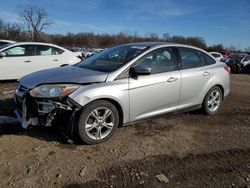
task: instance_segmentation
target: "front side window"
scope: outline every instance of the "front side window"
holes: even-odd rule
[[[179,48],[180,57],[182,62],[182,69],[186,69],[199,67],[204,66],[204,61],[200,52],[196,50],[187,48]]]
[[[36,47],[35,54],[41,56],[55,55],[59,55],[59,54],[63,53],[63,50],[50,46],[42,45],[37,45]]]
[[[151,68],[151,72],[152,74],[156,73],[160,73],[164,72],[173,71],[177,69],[176,64],[174,58],[173,51],[172,53],[172,48],[162,48],[164,49],[159,49],[151,52],[144,56],[142,58],[137,61],[135,66],[140,66],[149,67]]]
[[[131,44],[132,45],[123,45],[111,48],[107,50],[101,52],[95,55],[90,57],[79,63],[76,66],[83,68],[85,68],[97,71],[106,72],[111,72],[116,70],[143,52],[147,49],[147,46],[139,46]]]
[[[19,46],[16,46],[8,49],[4,51],[6,53],[6,57],[11,57],[26,56],[32,56],[33,54],[33,47],[30,45],[23,45]]]

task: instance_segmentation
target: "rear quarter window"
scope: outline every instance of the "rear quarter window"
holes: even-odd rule
[[[216,63],[216,62],[213,58],[206,54],[202,52],[201,51],[204,61],[205,65],[211,65]]]

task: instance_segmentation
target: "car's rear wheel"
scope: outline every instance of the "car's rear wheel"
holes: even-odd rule
[[[216,86],[212,88],[211,88],[206,95],[206,96],[203,102],[203,110],[205,114],[209,115],[213,115],[217,113],[221,106],[222,100],[222,92],[220,88]]]
[[[99,100],[91,103],[84,108],[80,116],[78,124],[77,129],[78,134],[81,140],[82,141],[87,144],[97,144],[105,141],[109,139],[114,133],[117,129],[119,122],[119,114],[115,106],[111,103],[107,101],[103,100]]]

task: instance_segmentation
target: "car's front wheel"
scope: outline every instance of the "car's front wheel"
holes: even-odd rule
[[[219,108],[221,107],[222,99],[222,92],[220,88],[216,86],[212,88],[211,88],[206,95],[206,96],[203,102],[203,110],[205,114],[209,115],[213,115],[218,112]]]
[[[114,133],[117,129],[119,122],[119,114],[117,108],[111,103],[107,101],[103,100],[98,100],[91,103],[84,108],[80,116],[77,126],[77,131],[79,136],[81,140],[82,141],[87,144],[97,144],[105,141],[109,139]]]

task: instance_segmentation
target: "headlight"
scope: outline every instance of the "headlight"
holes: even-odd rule
[[[67,84],[57,84],[53,85],[42,85],[35,88],[29,92],[32,97],[41,98],[58,98],[66,96],[78,89],[80,87],[79,85]]]

